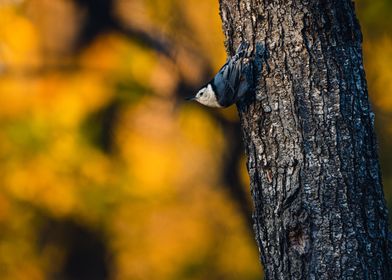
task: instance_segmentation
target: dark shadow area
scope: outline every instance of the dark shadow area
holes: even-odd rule
[[[97,37],[107,32],[114,31],[119,33],[140,44],[153,49],[159,53],[170,57],[172,49],[168,41],[158,34],[150,34],[144,30],[140,30],[124,24],[116,16],[114,12],[115,8],[115,1],[111,0],[73,0],[84,13],[84,18],[80,33],[75,48],[77,51],[89,45]]]
[[[102,280],[109,279],[109,252],[102,234],[90,228],[70,220],[55,220],[51,218],[45,217],[40,234],[40,246],[42,250],[49,245],[57,248],[65,254],[64,260],[61,266],[54,269],[53,275],[48,275],[48,279],[59,280]]]

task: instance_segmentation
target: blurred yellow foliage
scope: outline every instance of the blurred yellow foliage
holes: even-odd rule
[[[195,105],[178,106],[174,94],[180,73],[170,60],[147,49],[117,33],[109,32],[99,36],[74,56],[69,48],[81,32],[76,24],[83,24],[82,13],[72,1],[29,1],[0,6],[0,156],[2,163],[0,170],[0,223],[4,230],[0,235],[0,279],[58,279],[77,272],[70,264],[75,253],[74,243],[85,234],[92,234],[89,239],[100,238],[104,248],[102,254],[107,273],[98,279],[259,279],[260,273],[256,247],[240,214],[220,183],[222,157],[227,142],[222,130],[209,114]],[[176,7],[181,11],[205,52],[213,51],[209,55],[215,68],[224,60],[224,49],[214,47],[223,41],[216,2],[206,1],[196,2],[164,1],[158,5],[151,1],[136,1],[139,10],[144,11],[139,18],[129,19],[129,15],[121,15],[124,21],[144,23],[152,30],[157,23],[176,21],[170,10]],[[204,9],[211,17],[205,22],[191,12],[195,9]],[[94,258],[94,252],[99,246],[88,248],[87,258]],[[126,1],[117,1],[117,7],[132,4]],[[168,23],[166,32],[170,35],[172,26]],[[206,35],[205,28],[213,32],[213,36]],[[229,119],[236,113],[232,111],[226,114]]]
[[[12,6],[0,6],[0,67],[4,67],[5,65],[15,71],[21,68],[32,67],[36,66],[38,62],[38,51],[39,43],[36,29],[30,20],[23,16],[19,15],[17,8]]]
[[[365,44],[366,49],[371,49],[372,54],[371,59],[368,59],[366,64],[368,71],[368,76],[372,81],[371,86],[373,90],[372,93],[373,101],[376,106],[382,110],[387,111],[392,111],[392,69],[391,65],[392,57],[392,38],[384,36],[376,42],[372,43]]]

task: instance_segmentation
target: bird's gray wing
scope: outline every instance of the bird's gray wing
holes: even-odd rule
[[[241,60],[235,60],[231,59],[227,63],[215,77],[214,83],[217,87],[216,92],[219,103],[224,106],[228,106],[236,102],[239,84],[241,83],[242,71],[243,66]]]
[[[249,88],[249,70],[251,67],[250,59],[248,58],[249,54],[249,44],[245,42],[242,42],[237,49],[236,54],[227,60],[227,61],[218,72],[216,76],[214,77],[213,82],[216,88],[215,90],[217,97],[219,103],[223,106],[228,106],[236,102]]]

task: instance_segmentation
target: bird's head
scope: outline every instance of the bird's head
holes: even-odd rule
[[[206,106],[213,107],[219,107],[217,108],[223,107],[218,103],[217,98],[217,97],[211,85],[212,84],[207,84],[206,86],[202,88],[193,96],[186,98],[189,100],[194,100]]]

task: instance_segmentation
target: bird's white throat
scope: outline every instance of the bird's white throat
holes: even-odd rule
[[[205,88],[201,89],[197,94],[195,100],[200,103],[206,106],[213,107],[221,108],[222,106],[218,103],[215,92],[210,84],[208,84]]]

